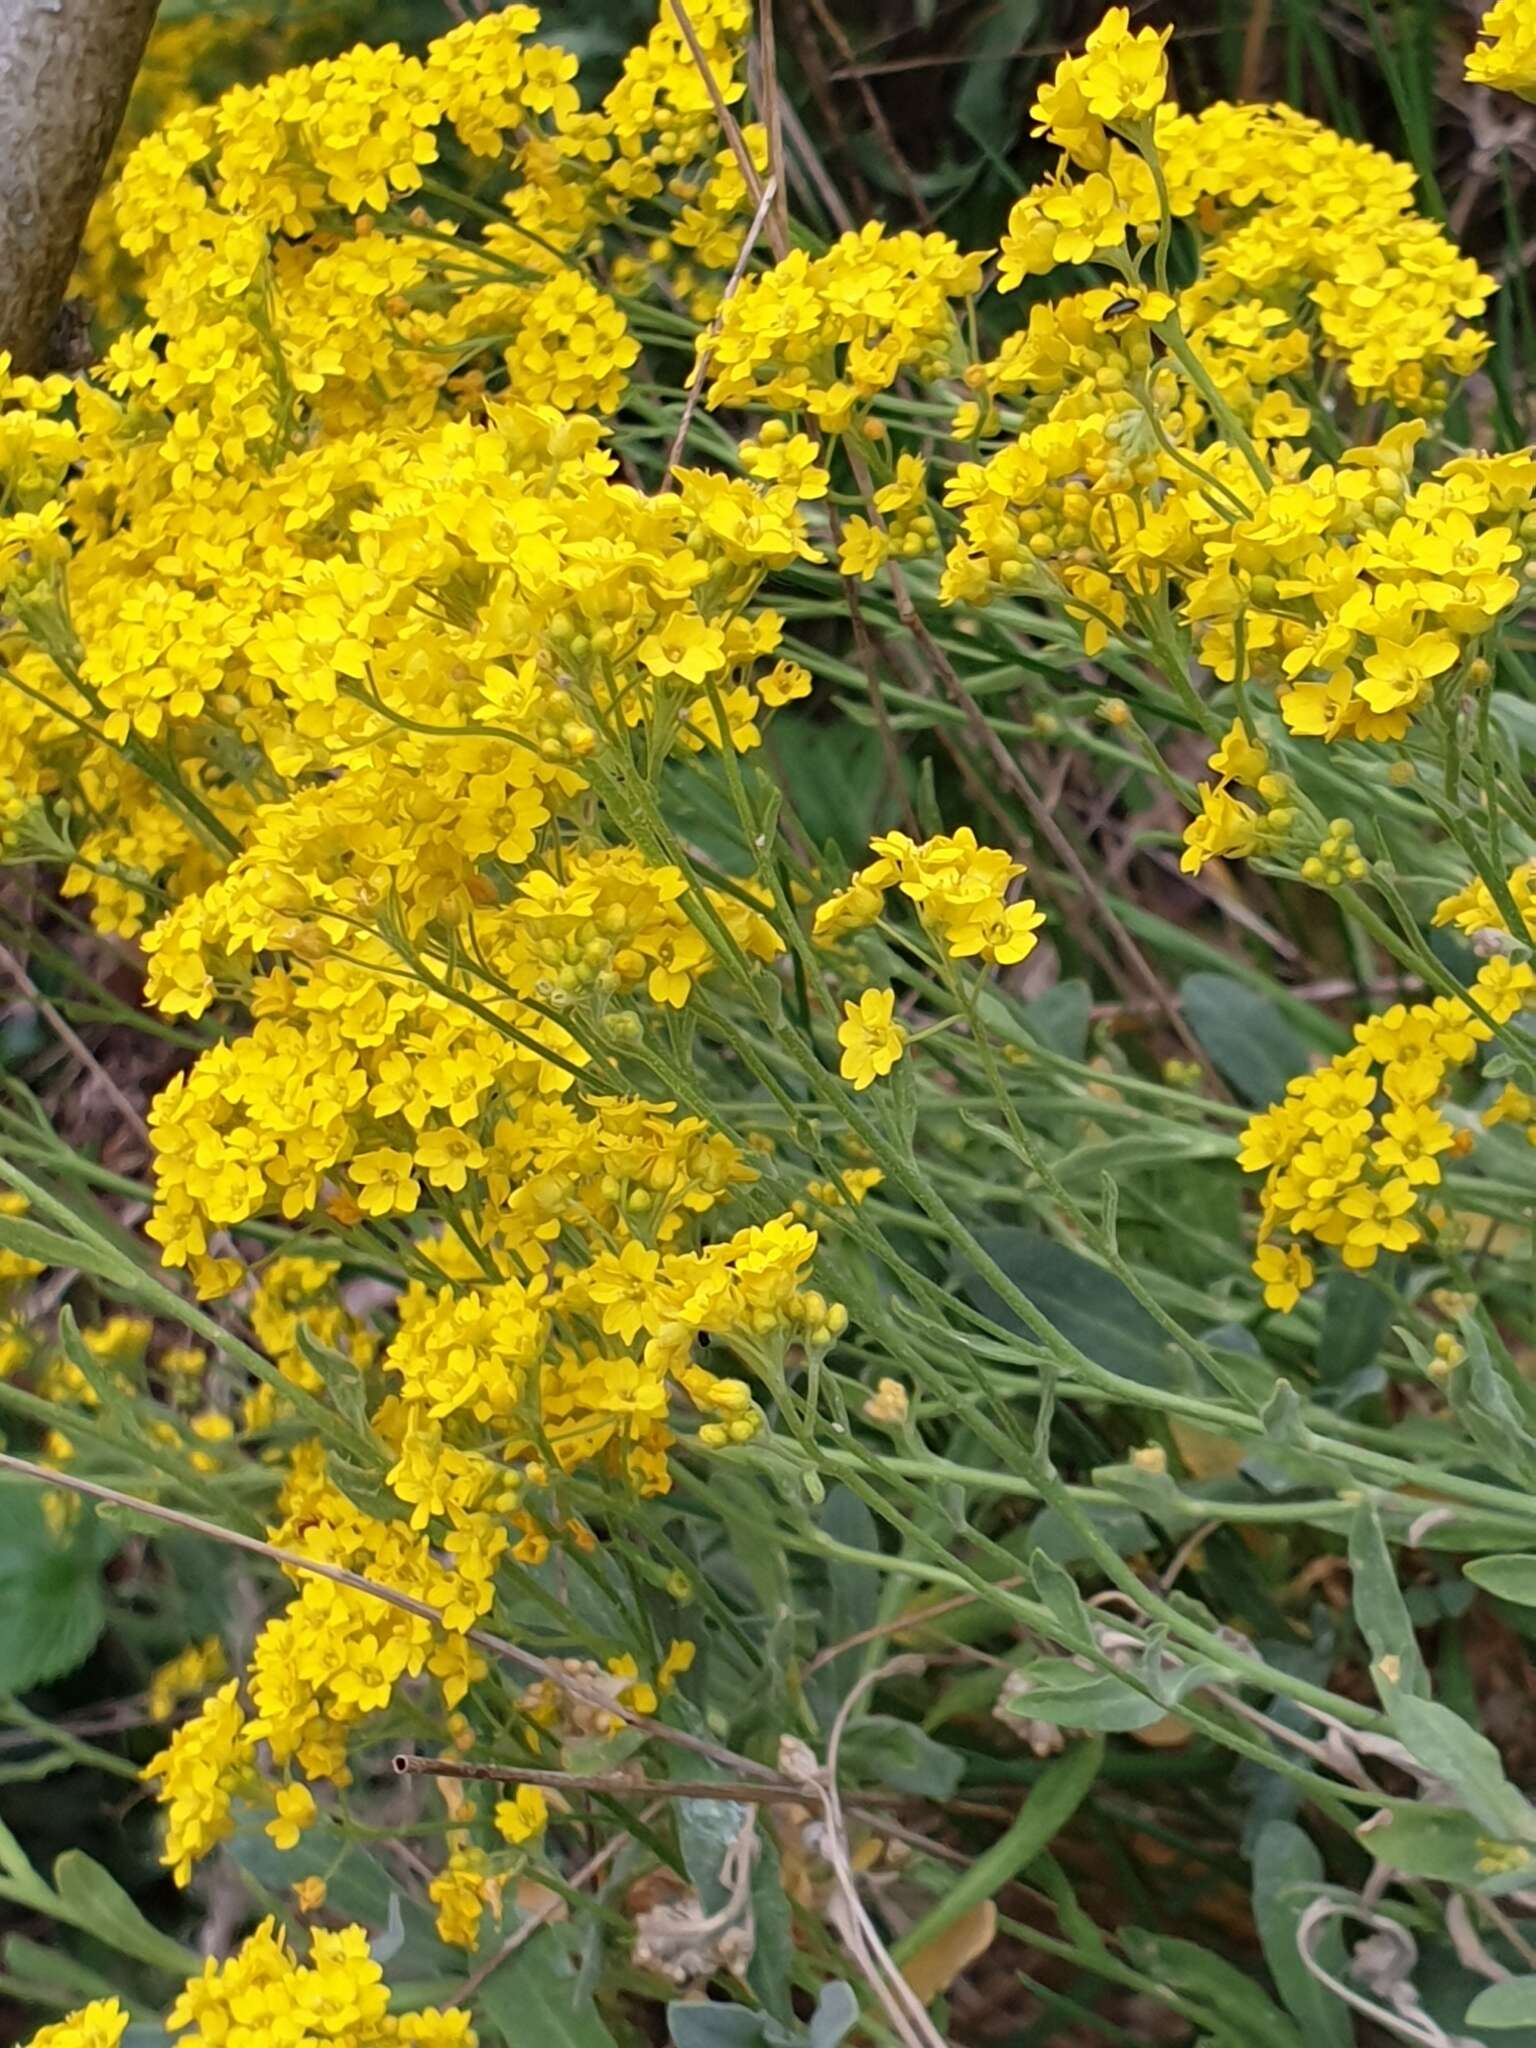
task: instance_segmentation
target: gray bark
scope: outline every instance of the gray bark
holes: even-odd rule
[[[157,0],[0,0],[0,350],[9,350],[16,368],[34,373],[47,366],[50,334],[61,308],[87,216],[101,179],[154,16]]]

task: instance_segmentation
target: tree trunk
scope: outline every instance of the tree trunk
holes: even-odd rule
[[[87,216],[117,132],[154,16],[157,0],[0,0],[0,350],[9,350],[14,367],[34,374],[47,366],[49,338],[64,298]]]

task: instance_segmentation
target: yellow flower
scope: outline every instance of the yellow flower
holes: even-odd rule
[[[365,1216],[380,1217],[391,1214],[408,1214],[416,1208],[420,1190],[411,1175],[412,1156],[397,1148],[384,1147],[353,1157],[347,1168],[349,1176],[359,1189],[358,1202]]]
[[[526,1784],[519,1786],[514,1796],[497,1802],[494,1811],[495,1825],[502,1838],[514,1847],[522,1847],[536,1840],[544,1831],[548,1822],[548,1806],[543,1791],[536,1786]]]
[[[903,1026],[893,1021],[894,991],[887,989],[865,991],[856,1002],[844,1003],[844,1022],[838,1026],[837,1037],[842,1049],[839,1073],[860,1092],[891,1071],[901,1057],[906,1036]]]
[[[94,2001],[64,2019],[45,2026],[31,2037],[28,2048],[117,2048],[128,2026],[129,2015],[116,1998]]]
[[[1263,1298],[1269,1308],[1286,1314],[1295,1307],[1302,1291],[1311,1286],[1316,1275],[1312,1262],[1298,1246],[1281,1247],[1270,1243],[1260,1247],[1254,1258],[1253,1271],[1263,1284]]]
[[[1495,0],[1482,19],[1478,35],[1491,40],[1481,41],[1468,53],[1465,76],[1472,82],[1514,92],[1527,99],[1536,100],[1536,21],[1527,0]]]
[[[308,1786],[300,1782],[293,1782],[279,1787],[275,1794],[276,1817],[265,1824],[265,1831],[279,1850],[289,1850],[295,1847],[302,1833],[314,1822],[318,1810],[313,1795]]]
[[[1202,783],[1198,792],[1202,813],[1186,827],[1183,837],[1184,851],[1179,862],[1182,873],[1197,874],[1213,859],[1246,857],[1254,851],[1258,843],[1260,819],[1252,809],[1223,789]]]

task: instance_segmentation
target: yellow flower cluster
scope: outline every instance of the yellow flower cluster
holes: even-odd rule
[[[1528,860],[1508,873],[1503,891],[1517,914],[1521,928],[1512,930],[1505,910],[1482,877],[1473,877],[1462,889],[1441,900],[1434,913],[1433,923],[1438,927],[1453,927],[1475,943],[1495,935],[1524,944],[1536,939],[1536,860]]]
[[[1161,103],[1161,39],[1146,29],[1121,43],[1138,81],[1118,99],[1113,67],[1102,104],[1127,108],[1111,117],[1130,141],[1115,140],[1086,108],[1074,73],[1093,58],[1067,58],[1036,104],[1039,116],[1061,101],[1065,126],[1046,125],[1080,178],[1063,171],[1016,202],[1001,244],[999,283],[1004,290],[1064,263],[1102,260],[1128,277],[1135,273],[1139,246],[1156,238],[1162,214],[1192,221],[1199,230],[1202,275],[1172,303],[1223,391],[1268,384],[1311,363],[1313,325],[1322,359],[1340,361],[1358,398],[1387,398],[1404,410],[1434,410],[1445,399],[1447,379],[1466,375],[1487,351],[1487,338],[1461,324],[1480,315],[1493,286],[1435,225],[1412,213],[1412,170],[1285,107],[1214,105],[1193,116]]]
[[[977,959],[988,965],[1015,965],[1033,952],[1044,917],[1033,899],[1005,900],[1009,887],[1026,869],[1001,850],[980,845],[971,828],[962,826],[954,835],[937,835],[919,844],[899,830],[871,840],[871,850],[878,858],[855,874],[848,888],[818,906],[813,927],[816,940],[826,942],[873,924],[882,914],[886,892],[894,888],[916,905],[922,923],[951,959]]]
[[[1003,292],[1061,263],[1103,262],[1111,281],[1035,308],[984,362],[969,341],[985,254],[875,223],[745,274],[724,298],[756,200],[715,108],[739,103],[747,0],[689,0],[697,54],[669,4],[599,105],[520,3],[455,27],[420,54],[364,47],[171,112],[129,155],[92,236],[124,253],[135,314],[88,378],[0,377],[0,836],[16,857],[51,851],[100,932],[142,944],[152,1005],[217,1033],[152,1104],[153,1241],[205,1300],[229,1294],[275,1373],[255,1383],[122,1317],[40,1366],[38,1388],[69,1417],[120,1400],[164,1468],[251,1477],[278,1546],[401,1595],[424,1613],[300,1572],[236,1676],[204,1645],[153,1677],[155,1719],[206,1693],[150,1764],[178,1882],[254,1809],[282,1849],[316,1824],[361,1734],[401,1700],[470,1715],[483,1667],[470,1635],[556,1540],[591,1549],[597,1484],[663,1494],[680,1440],[707,1451],[748,1444],[764,1425],[752,1389],[833,1345],[848,1319],[815,1285],[818,1238],[800,1212],[840,1191],[792,1183],[710,1122],[694,1075],[736,997],[785,971],[793,897],[731,868],[758,851],[740,766],[777,710],[811,689],[764,585],[897,573],[959,607],[1016,594],[1067,612],[1092,656],[1118,637],[1235,688],[1263,685],[1292,735],[1391,741],[1474,682],[1479,646],[1522,599],[1536,555],[1536,455],[1452,457],[1416,480],[1422,417],[1319,461],[1296,380],[1333,375],[1342,434],[1368,405],[1428,417],[1481,356],[1488,281],[1410,206],[1411,173],[1285,109],[1168,106],[1165,37],[1114,9],[1036,103],[1062,167],[1014,208],[998,256]],[[1243,1163],[1267,1174],[1259,1273],[1280,1308],[1312,1280],[1308,1240],[1362,1268],[1422,1234],[1418,1206],[1454,1136],[1440,1109],[1455,1073],[1527,998],[1531,970],[1496,958],[1467,998],[1393,1010],[1248,1130]],[[897,830],[812,919],[818,945],[873,927],[904,897],[946,980],[1025,961],[1044,922],[1017,861],[964,828],[919,842]],[[193,2041],[281,2039],[291,2010],[324,2010],[337,2042],[466,2040],[456,2015],[395,2019],[352,1936],[321,1936],[304,1966],[265,1928],[176,2008]],[[731,472],[677,465],[648,492],[613,436],[648,327],[694,343],[716,449],[733,410],[768,411]],[[1211,755],[1183,865],[1290,845],[1299,803],[1243,712]],[[889,986],[848,1001],[836,1026],[842,1076],[860,1092],[894,1072],[909,1043]],[[661,799],[704,764],[739,798],[740,854],[704,854]],[[470,1941],[501,1879],[467,1835],[432,1880],[444,1938]],[[936,384],[969,460],[891,442],[909,379]],[[615,1700],[651,1709],[685,1661],[643,1679],[634,1658],[595,1668]],[[1311,852],[1322,878],[1359,879],[1343,820]],[[515,1800],[494,1821],[510,1848],[538,1838],[543,1802]],[[1498,931],[1497,903],[1476,884],[1441,920]],[[1200,271],[1175,291],[1166,264],[1173,223],[1187,222]],[[464,158],[496,170],[494,204],[453,189]],[[318,1398],[338,1423],[333,1454],[310,1432]],[[33,1262],[1,1255],[0,1291],[24,1284]],[[881,1177],[862,1164],[844,1182],[854,1201]],[[25,1353],[0,1330],[0,1372]]]
[[[1336,1249],[1347,1267],[1368,1270],[1382,1252],[1405,1252],[1425,1236],[1421,1190],[1437,1187],[1442,1177],[1441,1156],[1466,1147],[1441,1109],[1454,1077],[1492,1037],[1492,1028],[1536,1006],[1536,971],[1500,956],[1482,965],[1465,998],[1441,996],[1429,1002],[1398,1004],[1354,1027],[1355,1047],[1289,1084],[1284,1101],[1252,1119],[1243,1132],[1238,1161],[1246,1171],[1265,1174],[1256,1269],[1270,1307],[1288,1311],[1315,1276],[1305,1239]]]
[[[217,1638],[209,1638],[200,1643],[190,1644],[152,1674],[146,1697],[146,1708],[151,1721],[167,1722],[184,1700],[204,1693],[225,1675],[227,1667],[223,1645]]]
[[[299,1961],[273,1920],[267,1919],[225,1960],[208,1959],[200,1975],[188,1980],[165,2022],[180,2048],[271,2048],[280,2041],[296,2048],[318,2048],[321,2041],[337,2048],[473,2048],[476,2037],[464,2010],[428,2008],[414,2013],[393,2013],[381,1966],[371,1957],[366,1929],[356,1926],[312,1932],[308,1959]],[[28,2048],[119,2048],[128,2027],[128,2014],[114,1998],[96,2001],[34,2035]]]
[[[1270,773],[1268,750],[1251,736],[1240,721],[1235,721],[1206,763],[1218,775],[1215,785],[1203,783],[1198,787],[1199,815],[1185,830],[1181,870],[1197,874],[1213,858],[1246,857],[1285,833],[1295,821],[1287,779]],[[1267,806],[1262,814],[1231,792],[1234,784],[1249,787]]]
[[[841,433],[909,367],[928,378],[945,375],[961,344],[951,300],[968,298],[981,288],[983,257],[964,254],[945,235],[887,231],[877,222],[845,234],[818,258],[797,249],[774,268],[750,280],[727,303],[709,347],[709,403],[711,407],[759,405],[780,412],[807,411],[823,432]]]
[[[1526,0],[1494,0],[1480,23],[1480,40],[1467,57],[1466,74],[1469,81],[1515,93],[1529,100],[1536,100],[1536,19]]]
[[[92,2001],[92,2002],[61,2020],[45,2026],[31,2037],[28,2048],[119,2048],[129,2023],[129,2014],[116,1998]]]

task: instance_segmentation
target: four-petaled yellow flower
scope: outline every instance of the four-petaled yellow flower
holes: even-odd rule
[[[296,1845],[301,1835],[315,1820],[318,1809],[310,1787],[300,1782],[292,1782],[278,1788],[275,1795],[276,1816],[266,1823],[265,1831],[279,1850],[290,1850]]]
[[[836,1032],[841,1047],[840,1074],[861,1092],[889,1073],[901,1058],[906,1039],[904,1028],[893,1019],[894,995],[893,990],[866,990],[857,1001],[844,1003],[844,1020]]]
[[[537,1840],[547,1827],[549,1812],[544,1792],[537,1786],[524,1784],[519,1786],[513,1797],[499,1800],[494,1807],[494,1823],[502,1838],[514,1847],[523,1847]]]

